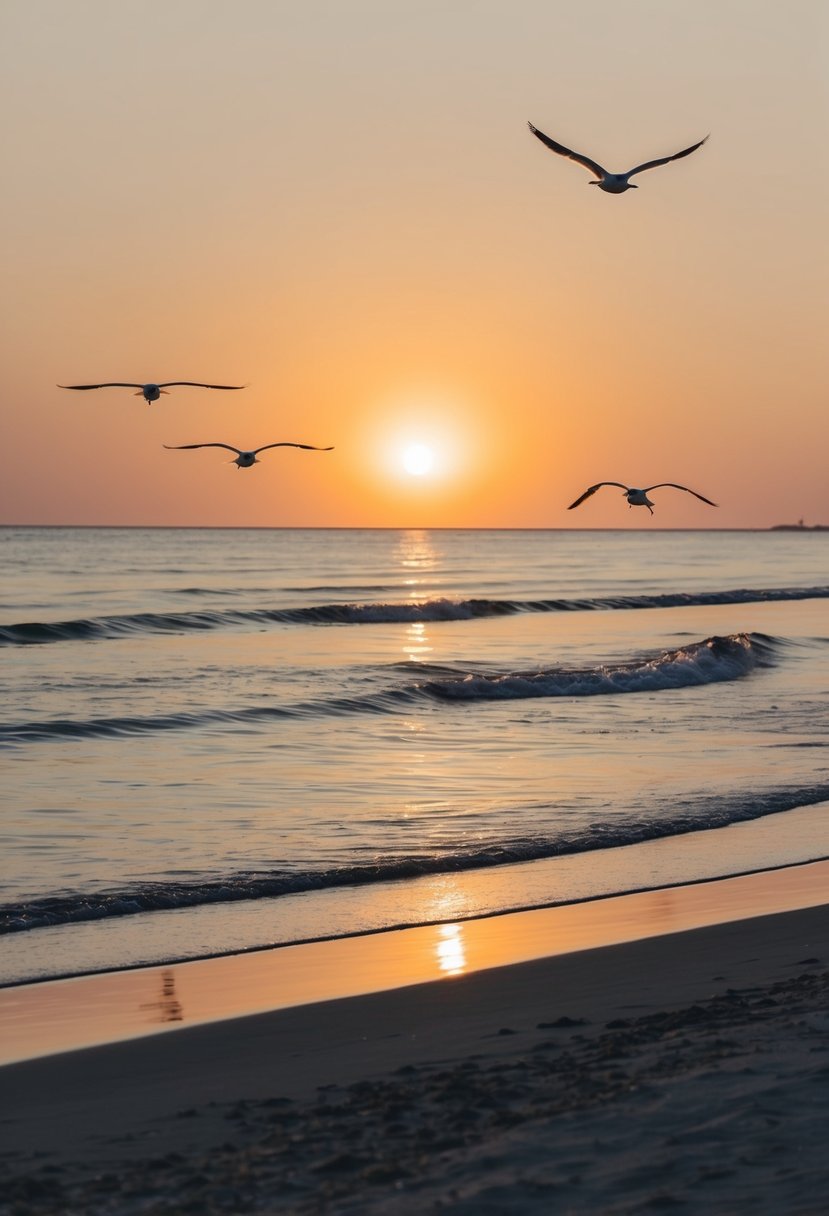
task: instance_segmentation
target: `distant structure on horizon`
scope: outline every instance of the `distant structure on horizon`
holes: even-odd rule
[[[771,526],[769,530],[816,531],[820,531],[829,530],[829,525],[823,525],[819,524],[811,525],[806,525],[802,518],[795,524],[781,524]]]

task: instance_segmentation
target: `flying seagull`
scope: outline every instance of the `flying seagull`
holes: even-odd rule
[[[617,174],[609,172],[595,161],[558,143],[535,127],[532,123],[528,123],[530,131],[543,143],[553,151],[580,164],[589,170],[597,178],[588,184],[600,186],[603,191],[613,194],[620,194],[632,188],[639,188],[636,184],[631,183],[629,179],[636,174],[687,156],[703,145],[709,137],[707,136],[697,143],[674,154],[642,163],[626,173]]]
[[[630,507],[637,506],[646,506],[651,514],[653,514],[653,504],[647,496],[650,491],[663,487],[670,487],[685,491],[692,494],[702,501],[712,506],[718,506],[702,495],[684,486],[673,483],[660,483],[641,489],[628,487],[614,481],[607,481],[594,484],[590,487],[568,507],[569,511],[576,508],[599,489],[604,486],[617,486],[623,490]]]
[[[242,389],[247,386],[234,386],[207,384],[199,382],[180,381],[176,382],[153,383],[111,382],[96,384],[71,385],[71,386],[58,385],[58,387],[80,391],[84,391],[109,387],[125,387],[140,390],[133,395],[141,395],[148,403],[158,400],[161,394],[168,395],[167,391],[168,387],[183,386],[203,387],[209,389],[234,390]]]
[[[189,450],[207,447],[213,447],[222,448],[236,453],[236,458],[229,463],[235,463],[239,469],[252,467],[255,463],[259,463],[257,457],[260,452],[273,448],[282,447],[291,447],[305,450],[328,451],[333,450],[333,446],[323,448],[301,443],[282,442],[262,446],[254,450],[241,450],[231,445],[220,443],[209,443],[182,445],[162,445],[168,450]]]

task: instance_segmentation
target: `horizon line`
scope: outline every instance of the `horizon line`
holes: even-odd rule
[[[797,532],[829,531],[829,525],[817,524],[811,525],[789,524],[705,527],[663,527],[652,525],[645,530],[634,527],[566,527],[551,525],[333,525],[326,524],[272,525],[165,524],[103,523],[86,524],[68,523],[0,523],[0,529],[133,530],[263,531],[355,531],[508,532],[616,532],[646,535],[651,532],[741,532],[790,531]]]

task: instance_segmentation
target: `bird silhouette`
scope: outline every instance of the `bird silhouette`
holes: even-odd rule
[[[599,186],[603,191],[613,194],[620,194],[630,189],[639,188],[636,184],[629,181],[634,175],[689,155],[703,145],[709,137],[705,137],[700,141],[674,154],[645,162],[624,173],[611,173],[589,157],[574,151],[557,142],[536,128],[532,123],[528,123],[530,131],[549,148],[560,155],[570,159],[588,169],[596,177],[589,184]]]
[[[260,463],[257,458],[260,452],[278,447],[291,447],[305,450],[326,451],[333,450],[333,447],[317,447],[313,445],[288,442],[282,442],[265,445],[253,450],[242,450],[226,443],[202,443],[183,445],[162,445],[168,450],[190,450],[209,447],[222,448],[236,453],[236,459],[228,463],[235,463],[239,469],[252,467],[256,463]]]
[[[711,506],[718,505],[695,491],[676,483],[658,483],[642,489],[636,488],[630,488],[621,483],[613,481],[604,481],[591,486],[568,507],[569,511],[576,508],[599,489],[604,486],[615,486],[622,489],[630,507],[637,506],[646,506],[652,516],[653,512],[653,503],[647,496],[649,492],[655,489],[665,487],[675,488],[689,493]]]
[[[79,391],[86,391],[109,387],[126,387],[140,390],[133,395],[143,396],[148,403],[158,400],[161,394],[168,395],[167,389],[171,387],[182,386],[200,387],[209,389],[230,390],[238,390],[247,386],[234,386],[210,384],[200,382],[178,381],[160,383],[148,382],[143,384],[130,382],[109,382],[97,384],[71,385],[58,385],[58,387]]]

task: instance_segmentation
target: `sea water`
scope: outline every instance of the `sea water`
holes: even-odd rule
[[[3,805],[0,820],[0,983],[63,975],[587,898],[829,856],[829,532],[664,532],[647,525],[635,532],[111,529],[9,528],[0,530],[4,575],[0,612]]]

